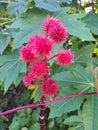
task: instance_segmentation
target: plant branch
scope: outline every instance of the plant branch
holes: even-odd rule
[[[80,97],[83,96],[96,94],[96,92],[91,92],[89,93],[85,93],[75,94],[67,96],[62,96],[64,97],[57,98],[51,101],[47,102],[46,103],[46,107],[57,102],[62,101],[62,100],[76,97]]]
[[[41,102],[41,104],[40,109],[41,107],[39,120],[40,122],[40,130],[45,130],[45,111],[46,107],[45,102],[45,97],[43,95]]]
[[[36,104],[31,104],[24,106],[23,106],[16,108],[3,112],[0,113],[0,116],[2,116],[10,114],[15,112],[21,110],[29,108],[35,108],[40,106],[42,104],[38,103],[34,103]]]
[[[41,107],[40,115],[42,116],[44,115],[44,112],[46,112],[44,111],[44,112],[42,112],[43,111],[42,109],[48,107],[50,105],[55,103],[64,100],[64,99],[68,99],[68,98],[81,97],[81,96],[86,96],[86,95],[93,95],[93,94],[97,94],[96,92],[89,92],[89,93],[80,93],[80,94],[73,94],[73,95],[69,95],[69,96],[63,96],[64,97],[57,98],[53,100],[48,102],[43,101],[45,102],[35,103],[35,104],[30,104],[28,105],[16,108],[3,112],[0,113],[0,116],[8,115],[9,114],[23,109],[27,109],[27,108],[36,108],[36,107]],[[44,129],[41,129],[41,130],[44,130]],[[43,108],[42,106],[44,106]],[[44,110],[46,110],[44,109]],[[44,104],[44,105],[43,105]],[[42,114],[43,113],[43,114]]]
[[[56,54],[54,55],[48,59],[48,61],[53,59],[54,58],[58,56],[58,54]]]

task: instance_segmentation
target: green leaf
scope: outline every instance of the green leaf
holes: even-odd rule
[[[58,14],[56,15],[59,17],[60,17],[61,20],[68,31],[69,34],[79,38],[82,39],[84,39],[86,41],[95,41],[95,40],[91,33],[89,28],[87,28],[86,24],[79,19],[83,17],[83,15],[81,14],[74,14],[66,15],[58,16],[60,15]]]
[[[82,19],[83,21],[91,31],[93,33],[97,35],[98,35],[98,14],[93,13],[89,13],[83,18]]]
[[[79,65],[75,66],[77,65],[72,65],[74,66],[70,66],[68,69],[71,71],[65,71],[57,73],[51,77],[54,78],[56,81],[57,79],[57,81],[61,87],[66,87],[70,85],[74,85],[76,88],[80,89],[80,90],[84,88],[84,89],[87,88],[88,85],[88,88],[94,85],[93,81],[92,72],[90,72],[90,70],[83,67]],[[82,86],[80,87],[77,86]]]
[[[42,34],[41,26],[43,19],[49,15],[50,14],[51,16],[51,13],[47,12],[47,11],[36,8],[32,8],[34,9],[28,11],[28,12],[23,15],[10,26],[9,29],[18,29],[18,32],[16,33],[12,33],[12,35],[14,38],[14,47],[13,49],[19,48],[20,47],[25,43],[29,40],[28,39],[31,35],[38,34]],[[77,19],[83,17],[83,15],[71,14],[73,15],[66,15],[66,11],[70,10],[69,9],[67,6],[66,8],[62,8],[58,13],[58,11],[54,13],[55,16],[60,18],[61,20],[61,22],[63,22],[65,27],[66,27],[69,33],[70,34],[79,38],[84,39],[88,41],[95,41],[95,40],[92,35],[90,31],[83,22]]]
[[[81,125],[78,125],[74,127],[71,127],[67,130],[84,130],[82,123]]]
[[[58,1],[56,0],[34,0],[35,2],[35,6],[41,8],[45,9],[49,11],[53,11],[52,12],[62,9],[61,8]]]
[[[21,128],[23,129],[19,129],[22,130],[30,130],[26,127]]]
[[[63,123],[69,125],[81,125],[79,124],[83,123],[82,118],[79,116],[72,116],[68,117],[67,119],[65,119]]]
[[[18,12],[19,14],[25,12],[26,10],[25,6],[27,3],[27,1],[25,0],[21,0],[20,2],[20,0],[16,2],[9,2],[7,7],[7,11],[9,15],[16,15]]]
[[[4,51],[8,45],[10,41],[10,37],[8,35],[0,34],[0,54],[2,55]]]
[[[33,8],[33,9],[29,11],[26,13],[12,24],[9,28],[10,29],[16,29],[16,28],[20,30],[16,33],[12,34],[14,38],[14,47],[13,49],[19,48],[20,47],[25,43],[27,42],[29,37],[35,34],[37,34],[42,33],[40,27],[41,29],[41,24],[42,24],[41,22],[47,13],[46,11],[43,11],[39,9],[35,8]]]
[[[98,102],[97,104],[98,100],[98,96],[96,95],[91,95],[93,96],[89,96],[85,99],[87,99],[84,105],[83,110],[83,118],[84,130],[98,130]],[[92,89],[93,91],[93,88]]]
[[[59,0],[59,2],[65,2],[69,4],[73,1],[71,0]]]
[[[21,119],[17,117],[14,117],[12,122],[9,127],[9,130],[19,130],[20,126],[19,120]]]
[[[51,111],[49,117],[49,118],[60,117],[63,113],[67,113],[78,109],[81,105],[83,98],[81,97],[78,98],[66,99],[62,101],[56,103],[51,107]]]
[[[17,29],[18,29],[16,33],[12,31],[12,35],[14,38],[14,47],[13,49],[19,48],[20,47],[25,43],[29,40],[28,39],[31,35],[38,34],[42,34],[41,26],[43,19],[49,15],[49,14],[51,15],[52,14],[44,10],[36,8],[34,8],[30,10],[26,13],[20,17],[19,18],[19,19],[14,22],[13,23],[9,28],[10,30]],[[86,27],[86,24],[80,20],[78,19],[80,19],[85,15],[80,14],[76,14],[66,15],[66,12],[70,9],[67,7],[65,8],[61,8],[61,10],[60,11],[56,11],[54,14],[55,16],[60,18],[61,20],[61,22],[63,22],[65,27],[67,28],[68,32],[68,33],[81,39],[85,39],[87,41],[95,41],[95,40],[92,35],[89,29],[89,28]]]
[[[2,58],[4,57],[5,64],[0,67],[0,71],[1,75],[0,76],[0,80],[4,80],[4,92],[6,92],[10,86],[17,78],[19,74],[19,73],[24,72],[26,72],[25,66],[25,62],[24,64],[20,59],[19,55],[18,54],[14,52],[14,53],[11,54],[14,56],[9,56],[9,59],[7,63],[5,60],[6,57],[7,59],[8,55],[7,56],[5,55],[6,56],[1,56],[0,58],[4,59]]]
[[[14,53],[12,53],[8,55],[4,55],[0,56],[0,66],[5,64],[5,63],[13,61],[13,62],[17,60],[17,56],[16,58],[15,55],[11,55]]]
[[[30,130],[40,130],[40,127],[38,123],[35,123],[35,124],[31,126]]]
[[[21,127],[22,127],[28,124],[30,120],[29,121],[29,117],[27,118],[25,117],[26,115],[24,117],[20,118],[20,121],[19,122]]]
[[[35,123],[39,121],[39,112],[37,111],[33,111],[32,118],[32,123],[37,124]]]
[[[93,79],[92,74],[88,68],[87,69],[81,66],[74,66],[72,67],[71,65],[70,70],[70,71],[61,72],[54,75],[51,77],[53,78],[57,81],[61,89],[60,91],[59,89],[60,92],[57,97],[62,97],[60,96],[68,95],[76,93],[82,93],[88,91],[90,91],[93,86],[94,88],[94,83]],[[81,105],[83,98],[84,97],[74,97],[76,98],[66,99],[64,100],[56,103],[52,105],[50,114],[49,118],[53,118],[59,116],[60,116],[64,113],[70,112],[76,110],[77,108],[78,110]]]
[[[75,57],[74,62],[77,63],[85,65],[89,65],[92,59],[91,57],[91,53],[92,55],[94,48],[97,46],[94,44],[90,45],[86,45],[79,49],[77,46],[78,45],[73,45],[73,48],[72,49],[75,55]]]
[[[22,74],[19,74],[19,75],[15,81],[14,82],[15,87],[16,86],[20,85],[19,84],[22,80],[24,76],[23,72]]]

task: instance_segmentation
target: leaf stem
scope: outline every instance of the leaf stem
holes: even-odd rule
[[[12,113],[23,109],[32,108],[41,107],[40,115],[41,119],[42,119],[43,115],[44,117],[45,112],[45,108],[49,106],[50,105],[63,100],[66,99],[77,97],[79,97],[89,95],[93,95],[98,93],[94,92],[88,92],[90,93],[85,93],[75,94],[67,96],[62,96],[64,97],[57,98],[51,101],[47,102],[45,102],[45,97],[43,97],[41,102],[33,104],[31,104],[24,106],[16,108],[3,112],[0,113],[0,117],[1,116],[7,115]],[[44,126],[45,128],[44,124],[43,126],[42,126],[41,124],[42,129],[40,130],[45,130]],[[45,122],[44,121],[44,120],[41,120],[41,121]]]
[[[51,101],[47,102],[46,103],[46,107],[57,102],[62,101],[62,100],[76,97],[80,97],[83,96],[96,94],[96,92],[92,92],[88,93],[84,93],[76,94],[65,96],[58,98],[57,98]]]
[[[43,95],[41,102],[41,104],[40,109],[41,107],[39,120],[40,122],[40,130],[45,130],[45,111],[46,107],[45,102],[45,97]]]
[[[53,59],[54,58],[58,56],[58,54],[56,54],[54,55],[48,59],[48,61]]]
[[[21,110],[29,108],[35,108],[40,106],[42,104],[38,103],[34,103],[36,104],[31,104],[23,106],[16,108],[3,112],[0,113],[0,116],[2,116],[10,114],[15,112]]]

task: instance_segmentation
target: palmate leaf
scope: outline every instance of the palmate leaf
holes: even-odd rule
[[[61,89],[59,95],[58,94],[59,98],[61,96],[68,95],[76,93],[81,93],[89,91],[91,91],[91,88],[94,87],[94,83],[93,79],[92,74],[89,69],[85,69],[84,67],[80,66],[76,66],[75,68],[75,66],[71,68],[71,71],[67,71],[56,74],[53,76],[51,77],[57,80],[57,81]],[[80,109],[78,108],[80,107],[83,100],[83,97],[74,97],[76,98],[67,99],[60,102],[58,102],[52,105],[50,114],[49,118],[51,118],[55,117],[60,116],[64,113],[76,110],[76,109]]]
[[[98,130],[98,102],[97,104],[98,100],[98,96],[96,95],[91,95],[93,96],[89,96],[85,99],[87,99],[84,105],[83,110],[82,116],[83,118],[84,130]],[[92,88],[92,92],[94,89],[95,88]]]
[[[64,120],[63,124],[67,124],[67,125],[71,126],[71,128],[70,126],[68,130],[83,130],[83,121],[81,116],[71,116],[69,117],[68,118]],[[73,126],[73,127],[72,128],[72,126]]]
[[[64,9],[61,10],[63,11],[59,11],[55,12],[56,17],[60,18],[64,25],[68,31],[68,33],[72,35],[81,39],[83,39],[87,41],[95,41],[95,40],[91,33],[89,28],[88,28],[86,24],[88,23],[84,23],[81,19],[86,16],[82,14],[69,14],[71,15],[65,14]]]
[[[64,2],[68,3],[68,4],[72,2],[72,0],[59,0],[59,2]]]
[[[10,86],[17,78],[19,74],[19,73],[23,73],[26,72],[26,67],[25,63],[22,62],[18,54],[16,53],[18,52],[14,52],[10,55],[8,55],[0,56],[0,66],[1,64],[0,71],[0,80],[3,80],[4,82],[4,92],[6,92]]]
[[[32,35],[36,34],[40,34],[44,35],[44,33],[43,33],[41,28],[42,22],[45,18],[48,18],[46,17],[50,15],[54,16],[53,15],[57,17],[62,21],[60,22],[63,22],[65,27],[67,28],[68,32],[68,33],[81,39],[85,39],[87,41],[95,41],[95,40],[92,35],[89,29],[89,28],[86,27],[86,24],[83,23],[82,20],[77,20],[82,18],[85,16],[81,14],[75,14],[69,15],[65,13],[71,8],[65,7],[67,8],[61,8],[61,9],[58,13],[58,11],[53,12],[55,13],[51,13],[45,10],[37,8],[34,7],[34,8],[25,13],[14,22],[13,22],[9,28],[10,32],[12,32],[12,35],[14,39],[14,46],[13,50],[14,49],[20,48],[23,44],[27,42],[29,37]],[[10,30],[14,30],[18,29],[16,33]]]
[[[61,8],[58,1],[56,0],[34,0],[35,2],[36,7],[42,8],[47,10],[50,11],[56,11],[61,9]]]
[[[81,39],[83,39],[87,41],[95,41],[95,40],[91,33],[89,28],[86,27],[86,23],[85,25],[81,20],[78,19],[80,19],[82,15],[79,16],[79,14],[74,14],[70,15],[65,15],[65,18],[64,16],[61,18],[64,24],[64,25],[67,29],[69,33],[70,34]]]
[[[89,27],[92,33],[96,34],[97,36],[98,34],[98,14],[90,13],[88,13],[83,19],[82,17],[83,22],[87,24],[87,27]]]
[[[84,130],[83,125],[84,124],[79,124],[81,125],[78,125],[74,127],[71,127],[67,130]]]
[[[14,2],[16,1],[12,2],[9,2],[7,8],[7,13],[10,15],[16,15],[18,12],[19,14],[25,12],[26,11],[26,7],[25,7],[28,2],[29,1],[24,0],[20,0],[18,1]]]
[[[62,7],[60,5],[61,2],[64,2],[65,4],[65,2],[69,4],[73,1],[71,0],[58,0],[60,1],[54,0],[34,0],[35,2],[35,6],[46,10],[51,11],[49,12],[61,11]]]
[[[44,34],[41,29],[42,21],[46,18],[48,17],[46,16],[52,15],[54,15],[49,12],[41,9],[39,9],[34,7],[34,8],[25,13],[18,19],[14,22],[13,22],[9,28],[9,30],[14,38],[14,45],[13,49],[15,49],[20,48],[23,44],[27,42],[29,37],[35,34],[40,34],[44,35]],[[68,6],[66,9],[65,7],[65,13],[69,10]],[[15,33],[14,31],[15,29]]]
[[[71,116],[66,119],[65,120],[63,123],[69,125],[74,125],[82,123],[82,118],[78,116]]]
[[[8,45],[10,41],[10,36],[9,36],[6,34],[0,34],[0,54],[2,55],[5,49]]]
[[[12,34],[14,38],[14,45],[13,49],[19,48],[20,47],[25,43],[27,43],[29,37],[35,34],[39,34],[42,33],[41,30],[41,26],[42,22],[41,24],[42,19],[44,19],[45,15],[46,17],[47,12],[36,8],[33,8],[33,9],[29,11],[23,15],[17,20],[9,27],[9,30],[16,29],[18,29],[18,32],[14,33],[16,32],[13,33],[12,31]]]
[[[83,111],[82,109],[81,113],[77,113],[80,115],[76,116],[71,116],[66,119],[65,118],[64,124],[66,124],[70,126],[68,130],[97,130],[98,128],[98,122],[97,124],[98,120],[98,103],[97,105],[98,100],[98,96],[96,95],[93,95],[85,97],[86,100],[83,106]],[[92,91],[94,91],[94,88],[92,88]]]
[[[74,52],[75,56],[74,62],[79,64],[88,65],[89,65],[92,59],[91,60],[91,56],[95,47],[96,47],[96,44],[87,45],[83,46],[80,50],[78,47],[79,46],[74,44],[72,48],[73,52]]]
[[[31,126],[30,130],[34,130],[32,129],[36,130],[40,130],[40,127],[38,123],[35,123],[35,124]]]

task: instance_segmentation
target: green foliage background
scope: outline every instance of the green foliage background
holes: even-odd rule
[[[41,29],[41,25],[43,20],[48,16],[54,16],[60,19],[63,24],[67,28],[69,35],[63,46],[72,49],[75,55],[75,59],[72,65],[66,67],[62,67],[56,64],[54,60],[49,62],[52,70],[51,76],[57,81],[60,87],[58,95],[54,98],[58,97],[79,93],[91,92],[96,91],[96,87],[91,66],[96,67],[98,64],[97,58],[92,58],[91,55],[98,42],[98,1],[96,0],[95,3],[87,3],[83,6],[75,0],[29,0],[7,1],[1,1],[0,2],[0,104],[0,111],[4,111],[16,107],[21,106],[38,101],[41,97],[40,88],[38,89],[34,100],[30,100],[30,98],[32,91],[26,89],[21,81],[23,77],[27,71],[27,65],[21,61],[19,54],[19,50],[22,45],[26,43],[29,37],[34,34],[44,34]],[[90,95],[92,96],[78,97],[64,100],[56,103],[50,106],[46,110],[46,122],[47,130],[97,130],[98,128],[98,102],[98,95]],[[0,117],[0,130],[39,130],[39,108],[34,110],[30,109],[23,110],[7,116]],[[54,50],[51,55],[55,55],[62,46],[59,45],[54,47]],[[92,6],[92,11],[88,13],[85,13],[85,8]],[[72,42],[72,46],[67,45],[69,41]],[[50,98],[46,100],[51,100]]]

